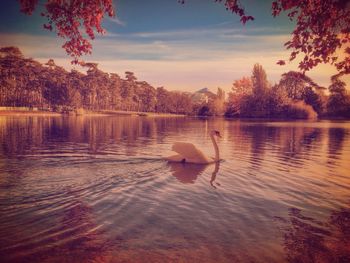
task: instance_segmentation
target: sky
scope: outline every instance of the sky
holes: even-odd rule
[[[223,3],[217,3],[213,0],[189,0],[183,5],[174,0],[116,0],[114,4],[116,11],[116,18],[105,18],[103,24],[107,34],[98,36],[92,42],[93,48],[92,55],[82,57],[85,61],[97,62],[101,70],[111,73],[116,73],[123,77],[125,71],[133,71],[139,80],[145,80],[155,87],[162,86],[170,90],[193,91],[206,87],[214,91],[218,86],[227,91],[231,89],[233,81],[245,76],[250,76],[255,63],[261,64],[266,71],[268,80],[273,84],[278,82],[282,74],[291,70],[298,70],[298,61],[282,66],[275,64],[280,59],[288,60],[289,52],[284,48],[284,43],[289,40],[294,24],[284,15],[274,19],[271,15],[271,1],[259,0],[241,0],[248,14],[254,16],[255,20],[243,25],[239,22],[239,17],[226,10]],[[46,22],[40,15],[40,7],[31,17],[21,13],[18,1],[0,1],[0,46],[18,46],[26,57],[31,57],[41,62],[47,62],[51,57],[59,65],[69,70],[75,68],[82,71],[79,67],[70,65],[70,59],[62,48],[63,40],[57,37],[55,33],[45,30],[42,25]],[[330,84],[330,77],[337,72],[331,65],[322,65],[307,73],[316,83],[326,87]],[[349,87],[350,79],[348,75],[344,80]]]

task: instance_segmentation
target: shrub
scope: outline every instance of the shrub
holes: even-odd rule
[[[290,103],[283,106],[282,111],[282,115],[286,117],[287,118],[306,119],[315,119],[317,118],[317,114],[314,110],[312,106],[308,105],[303,101],[291,101]]]
[[[206,105],[205,105],[201,107],[198,112],[198,116],[213,116],[213,114],[210,108]]]

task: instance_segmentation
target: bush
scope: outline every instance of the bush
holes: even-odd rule
[[[239,113],[234,107],[228,106],[225,112],[224,116],[227,117],[239,117]]]
[[[289,103],[291,104],[287,104],[282,107],[282,110],[281,114],[287,118],[304,119],[315,119],[317,118],[317,114],[314,110],[312,106],[308,105],[303,101],[293,101]]]
[[[198,112],[198,116],[213,116],[213,114],[210,108],[206,105],[205,105],[201,107]]]

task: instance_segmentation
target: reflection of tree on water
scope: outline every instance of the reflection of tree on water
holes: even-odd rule
[[[183,163],[169,162],[168,164],[170,168],[170,170],[173,176],[177,178],[181,183],[188,184],[188,183],[193,184],[197,180],[198,176],[204,172],[209,167],[214,167],[211,165],[194,164],[188,163]],[[220,162],[216,162],[215,167],[212,173],[211,179],[210,180],[210,184],[215,188],[216,188],[213,184],[216,179],[216,177],[220,167]]]
[[[44,119],[31,118],[5,117],[0,117],[0,141],[2,142],[0,145],[0,154],[5,156],[12,157],[25,152],[29,151],[32,145],[39,145],[42,143],[42,139],[45,133],[42,129],[38,129],[35,133],[31,133],[32,130],[42,126],[45,121]]]
[[[279,134],[279,139],[275,140],[280,142],[277,143],[282,146],[280,150],[281,158],[282,160],[301,165],[308,159],[313,157],[313,156],[322,145],[323,134],[322,130],[318,128],[300,127],[289,127],[280,129]]]
[[[286,157],[298,157],[299,153],[303,153],[304,154],[310,150],[312,144],[316,142],[321,134],[320,130],[314,128],[296,127],[281,131],[281,139],[285,142],[284,147],[284,152]]]
[[[254,168],[254,169],[258,168],[263,160],[266,146],[265,144],[267,140],[269,137],[269,127],[267,127],[263,125],[249,125],[247,126],[242,126],[240,131],[242,132],[245,137],[246,135],[249,139],[250,137],[251,145],[251,150],[250,148],[251,156],[251,163]]]
[[[216,181],[216,177],[220,167],[220,162],[216,162],[215,164],[215,168],[212,174],[211,178],[210,183],[212,187],[216,188],[216,186],[214,184],[215,179]],[[221,184],[217,183],[215,184],[220,185]]]
[[[322,132],[320,128],[294,127],[283,127],[267,126],[259,124],[255,124],[253,125],[243,125],[237,132],[236,136],[245,138],[246,142],[245,141],[246,147],[250,144],[250,150],[251,154],[250,161],[255,168],[259,168],[262,162],[266,157],[267,153],[272,154],[266,149],[271,150],[272,144],[281,145],[281,147],[277,150],[282,154],[282,158],[288,161],[294,161],[302,153],[304,157],[315,150],[314,147],[320,143]]]
[[[294,208],[290,208],[289,215],[290,224],[284,230],[284,247],[288,262],[311,262],[325,262],[329,263],[338,262],[350,262],[350,208],[348,207],[332,212],[327,222],[322,222],[310,217],[307,217],[302,214],[301,210]]]
[[[313,146],[319,144],[317,143],[321,143],[322,135],[322,130],[318,128],[313,128],[311,129],[305,130],[304,134],[301,139],[300,143],[304,148],[304,152],[308,153],[312,150],[314,150]]]
[[[177,131],[184,125],[189,125],[190,122],[186,121],[182,118],[146,118],[125,116],[107,117],[79,116],[61,117],[44,117],[40,116],[17,118],[19,117],[0,117],[0,139],[2,143],[0,146],[0,153],[6,157],[18,157],[18,155],[32,154],[32,148],[40,149],[45,148],[55,149],[58,145],[67,142],[79,143],[87,147],[87,151],[92,154],[103,152],[112,143],[117,143],[122,141],[125,146],[132,146],[142,144],[143,147],[148,145],[150,142],[149,138],[156,138],[161,142],[167,131]],[[135,154],[136,147],[125,147],[126,154]]]
[[[260,168],[264,160],[268,160],[273,155],[277,155],[277,157],[283,161],[301,164],[308,157],[312,158],[315,153],[322,146],[322,142],[324,138],[324,131],[319,128],[301,126],[297,122],[295,125],[283,124],[263,123],[237,122],[230,128],[230,132],[227,132],[229,140],[233,142],[232,147],[234,152],[243,153],[250,153],[249,160],[254,169]]]
[[[330,128],[328,131],[329,135],[328,144],[328,148],[329,158],[332,159],[337,159],[337,157],[340,153],[343,147],[344,142],[347,136],[345,129],[339,128]]]

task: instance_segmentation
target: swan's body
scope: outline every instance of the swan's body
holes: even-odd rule
[[[170,162],[181,162],[186,163],[203,164],[207,164],[214,163],[220,161],[219,150],[219,149],[214,136],[216,136],[221,137],[219,132],[217,131],[212,131],[210,135],[214,147],[215,153],[215,158],[209,157],[200,150],[193,144],[192,143],[178,142],[174,143],[172,147],[172,151],[176,152],[178,154],[170,156],[165,159],[169,161]]]

